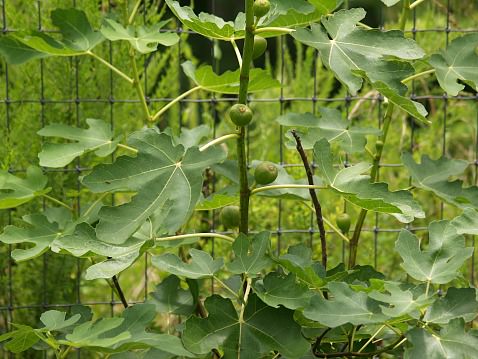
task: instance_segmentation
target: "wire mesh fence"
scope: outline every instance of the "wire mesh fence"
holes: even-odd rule
[[[82,58],[41,60],[26,67],[13,68],[2,62],[0,69],[0,99],[3,139],[2,165],[12,173],[24,173],[27,165],[38,163],[32,150],[41,148],[41,138],[34,133],[49,123],[61,122],[82,127],[87,116],[108,120],[113,128],[123,131],[136,129],[144,125],[140,115],[140,105],[133,92],[125,91],[114,73]],[[290,38],[284,36],[272,45],[265,63],[284,86],[277,92],[250,98],[251,104],[266,107],[270,130],[266,133],[274,139],[266,146],[273,147],[271,157],[287,169],[300,172],[302,167],[295,156],[288,154],[284,141],[285,129],[273,122],[273,118],[293,109],[316,113],[320,105],[338,107],[347,118],[359,116],[380,127],[384,114],[384,99],[375,93],[363,91],[361,96],[351,96],[338,83],[328,79],[329,73],[321,64],[316,52],[307,58]],[[60,259],[54,254],[44,254],[40,260],[18,264],[11,260],[12,245],[0,248],[0,332],[9,329],[11,322],[21,317],[36,316],[43,310],[54,307],[69,307],[80,304],[109,307],[112,314],[121,304],[113,291],[103,284],[85,281],[82,277],[83,259]],[[418,80],[412,84],[411,98],[426,104],[432,116],[433,125],[427,130],[405,116],[396,119],[394,126],[395,143],[402,149],[436,156],[445,155],[470,161],[467,184],[478,184],[478,117],[476,112],[477,94],[473,92],[455,97],[449,97],[431,83]],[[165,55],[161,51],[142,58],[142,83],[149,103],[159,107],[172,99],[174,92],[188,87],[181,70],[181,61],[190,58],[192,51],[202,47],[203,62],[208,62],[218,71],[225,70],[219,59],[218,43],[202,40],[199,35],[184,30],[178,22],[176,30],[183,39]],[[422,47],[435,49],[445,48],[452,39],[465,33],[478,32],[473,26],[477,19],[478,3],[465,4],[459,0],[431,0],[424,6],[414,10],[406,30]],[[48,19],[52,8],[70,6],[85,10],[94,19],[115,10],[115,1],[46,1],[2,0],[1,5],[2,35],[27,28],[45,32],[53,31]],[[292,242],[307,239],[313,247],[318,241],[318,230],[309,210],[284,200],[269,200],[267,207],[261,202],[253,207],[255,231],[262,228],[264,214],[268,216],[267,227],[273,233],[275,249],[279,252]],[[205,122],[211,125],[214,135],[220,131],[226,107],[237,99],[202,92],[198,97],[182,99],[175,110],[160,126],[189,126]],[[380,215],[368,214],[359,262],[387,271],[399,265],[391,259],[391,245],[403,226]],[[59,190],[57,194],[69,199],[79,214],[86,202],[79,178],[91,169],[93,162],[80,159],[65,169],[44,169],[55,185],[69,184],[70,191]],[[123,280],[134,273],[136,280],[128,289],[128,301],[143,302],[158,279],[146,256],[121,276]],[[381,165],[381,177],[388,182],[400,175],[397,187],[409,181],[394,148],[390,148]],[[374,22],[382,29],[389,29],[396,21],[397,13],[375,1],[350,1],[351,6],[371,5],[375,12]],[[44,202],[37,207],[2,212],[0,219],[1,224],[17,223],[21,216],[35,209],[40,210],[49,204]],[[228,1],[208,0],[197,4],[209,13],[224,13],[230,18]],[[344,261],[346,245],[329,232],[334,262]],[[249,160],[258,159],[265,152],[255,143],[258,129],[249,132]],[[116,63],[122,48],[107,42],[101,50],[110,63]],[[455,212],[441,202],[436,209],[433,201],[431,218],[448,218]],[[141,12],[144,22],[149,22],[148,12],[163,8],[162,1],[145,1]],[[300,73],[296,65],[301,59],[313,61],[308,72]],[[215,213],[210,213],[208,219],[209,230],[219,230]],[[413,231],[426,231],[426,222],[419,222],[407,228]],[[353,211],[350,205],[335,202],[331,205],[337,210]],[[474,283],[475,260],[473,256],[467,273]],[[172,74],[164,74],[164,67],[158,71],[153,64],[168,62],[168,69]],[[216,255],[223,254],[213,240],[207,246]],[[307,83],[307,93],[293,91],[302,83]],[[346,167],[360,158],[343,158]],[[288,216],[291,211],[301,211],[307,215]],[[168,96],[157,96],[160,86]],[[331,88],[329,92],[323,92],[324,85]],[[419,198],[429,203],[430,199],[424,196]],[[299,226],[297,217],[303,217]],[[119,65],[125,66],[124,58]],[[23,291],[30,295],[19,295]]]

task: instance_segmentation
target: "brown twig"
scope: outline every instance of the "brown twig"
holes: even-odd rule
[[[118,280],[117,276],[116,275],[112,277],[112,280],[117,293],[125,309],[129,307],[129,305],[123,292]]]
[[[315,208],[316,218],[319,229],[321,243],[322,255],[322,264],[325,270],[327,267],[327,254],[326,233],[322,213],[322,208],[318,199],[315,189],[309,189],[310,194],[314,208]],[[309,185],[314,185],[313,173],[311,168],[306,154],[302,146],[300,138],[296,131],[292,129],[292,135],[294,136],[296,143],[296,147],[303,162],[306,172],[308,180]]]

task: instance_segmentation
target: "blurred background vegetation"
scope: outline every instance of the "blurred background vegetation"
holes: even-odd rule
[[[3,141],[0,147],[0,166],[21,175],[27,166],[38,163],[37,155],[43,140],[35,133],[46,124],[57,123],[84,126],[87,117],[108,120],[118,134],[126,134],[145,125],[135,93],[130,86],[91,59],[61,59],[55,58],[10,68],[0,59],[0,127]],[[322,106],[337,108],[347,117],[363,126],[378,126],[385,106],[366,85],[357,99],[349,97],[346,91],[322,65],[314,50],[296,43],[289,36],[270,41],[267,55],[256,62],[256,66],[264,66],[283,83],[282,89],[260,93],[250,99],[256,116],[249,133],[249,158],[288,164],[287,170],[296,177],[304,177],[298,156],[283,145],[283,131],[274,120],[284,111],[311,112]],[[433,76],[422,78],[414,83],[413,92],[430,112],[431,126],[425,127],[401,113],[395,113],[391,135],[387,143],[381,177],[393,190],[409,187],[408,172],[399,165],[401,151],[414,151],[416,158],[425,153],[436,159],[442,155],[477,163],[477,112],[476,93],[469,87],[461,94],[472,99],[446,99]],[[0,333],[4,332],[11,315],[16,323],[35,324],[40,313],[52,305],[61,306],[76,303],[103,303],[95,309],[106,314],[120,308],[105,281],[86,281],[81,277],[83,261],[48,253],[36,260],[18,264],[10,261],[8,247],[3,244],[0,248]],[[229,44],[218,44],[183,30],[180,45],[161,49],[139,60],[144,63],[141,75],[147,96],[156,109],[192,86],[181,71],[180,63],[188,59],[198,64],[212,64],[217,72],[237,68],[236,58]],[[429,0],[420,6],[407,25],[407,36],[414,37],[428,54],[445,47],[447,42],[469,30],[478,28],[478,6],[476,1],[448,0]],[[306,242],[318,249],[318,235],[309,208],[300,202],[255,198],[252,204],[252,230],[267,229],[273,231],[274,245],[279,252],[291,244]],[[126,0],[29,1],[21,0],[3,0],[0,4],[5,10],[0,19],[5,31],[26,30],[52,30],[49,14],[53,8],[74,6],[85,11],[96,28],[105,15],[123,19]],[[175,106],[161,119],[160,128],[171,126],[176,133],[181,126],[191,127],[207,123],[217,136],[233,129],[225,115],[233,99],[202,92]],[[401,224],[391,217],[369,214],[359,249],[359,263],[376,265],[378,270],[392,278],[403,276],[393,248]],[[70,164],[64,171],[48,171],[53,195],[80,210],[94,197],[79,185],[79,177],[98,162],[92,156]],[[161,278],[145,258],[119,276],[129,301],[142,301]],[[368,12],[366,24],[387,29],[396,28],[400,5],[386,9],[379,0],[350,0],[350,7],[365,7]],[[432,220],[453,217],[458,212],[428,194],[413,191],[427,213],[427,219],[414,222],[412,227],[420,229]],[[229,20],[241,9],[242,1],[218,0],[195,0],[195,9],[213,12]],[[96,52],[127,72],[130,65],[126,46],[104,42]],[[163,0],[148,0],[137,21],[151,24],[171,16]],[[355,219],[359,210],[330,194],[320,193],[327,219],[332,220],[345,209]],[[51,204],[37,201],[12,211],[0,211],[0,225],[20,224],[22,215],[41,210]],[[198,213],[185,230],[222,227],[216,222],[217,214]],[[328,237],[331,266],[340,263],[343,257],[343,242],[332,232]],[[219,256],[228,255],[218,242],[199,243]],[[471,165],[464,179],[468,185],[477,183],[477,166]],[[337,163],[370,160],[365,153],[337,159]],[[471,263],[464,273],[468,278],[472,273]],[[169,25],[172,30],[179,25],[173,21]],[[220,178],[215,185],[219,189],[223,183]],[[418,63],[417,71],[427,68]],[[235,150],[230,147],[231,159]]]

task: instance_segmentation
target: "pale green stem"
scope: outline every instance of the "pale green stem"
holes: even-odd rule
[[[365,148],[365,150],[367,153],[368,154],[373,158],[371,159],[375,159],[375,155],[367,146],[363,147]]]
[[[131,25],[133,23],[136,16],[139,10],[139,8],[143,0],[138,0],[135,5],[130,16],[128,20],[128,25]]]
[[[247,283],[243,298],[243,302],[241,306],[241,309],[239,317],[239,321],[240,323],[244,323],[244,314],[245,308],[247,304],[251,288],[251,280],[252,279],[248,278],[246,280]]]
[[[358,351],[359,353],[363,351],[373,340],[385,327],[385,325],[382,325],[369,339]]]
[[[134,153],[137,154],[138,152],[138,150],[132,147],[122,144],[117,144],[117,147],[122,148],[129,151]]]
[[[82,217],[86,218],[99,202],[100,202],[110,193],[104,192],[106,193],[101,194],[101,196],[94,202],[90,206],[81,217]]]
[[[350,243],[350,239],[346,236],[326,218],[323,215],[323,221],[342,239],[348,243],[349,241]],[[309,204],[304,202],[304,203],[308,208],[314,212],[315,212],[315,208]]]
[[[422,3],[426,1],[427,0],[416,0],[416,1],[412,3],[409,7],[411,9],[413,9]]]
[[[244,294],[239,317],[239,335],[238,348],[241,348],[242,344],[242,332],[243,324],[245,323],[244,318],[244,314],[248,299],[251,288],[251,279],[247,277],[247,285]]]
[[[201,89],[202,88],[201,86],[197,86],[187,91],[180,95],[172,101],[170,102],[166,105],[153,116],[152,115],[151,121],[154,122],[161,116],[170,109],[170,108],[183,99],[187,97],[193,93]]]
[[[230,134],[222,136],[211,141],[199,148],[199,151],[202,152],[211,147],[224,142],[230,139],[237,138],[240,136],[239,134],[235,133],[234,134]]]
[[[143,89],[140,82],[139,73],[137,66],[135,52],[134,48],[131,45],[130,50],[130,59],[132,67],[133,73],[134,78],[133,85],[137,93],[139,99],[142,106],[143,111],[147,121],[151,121],[151,114],[147,103],[145,97]]]
[[[214,280],[216,280],[220,285],[234,296],[234,297],[239,299],[239,295],[226,284],[217,277],[215,276],[213,276]]]
[[[415,74],[402,80],[401,82],[405,84],[405,83],[409,82],[426,75],[435,73],[436,71],[435,69],[431,69],[420,73]]]
[[[87,51],[86,54],[92,57],[101,63],[106,66],[121,77],[127,81],[132,85],[135,81],[123,72],[105,60],[99,56],[90,51]]]
[[[398,329],[387,323],[384,323],[385,326],[394,332],[398,335],[400,336],[404,334]]]
[[[73,211],[73,208],[69,206],[63,202],[57,199],[46,194],[41,194],[41,196],[63,207],[69,209],[67,210]]]
[[[167,237],[155,238],[153,239],[156,241],[162,242],[163,241],[171,241],[183,239],[201,237],[205,237],[223,239],[231,243],[235,241],[235,239],[231,237],[224,235],[216,233],[191,233],[189,234],[185,234]]]
[[[236,55],[238,61],[239,67],[242,67],[242,56],[238,47],[234,39],[230,39],[231,45],[232,45]]]
[[[350,239],[346,236],[336,227],[328,220],[324,217],[323,216],[323,221],[336,233],[339,237],[348,243],[349,241],[350,243]]]
[[[68,355],[72,348],[70,345],[69,348],[68,346],[62,354],[61,354],[60,358],[62,359],[67,358]]]
[[[407,341],[407,338],[403,338],[402,340],[393,347],[393,350],[397,348]]]
[[[256,29],[254,33],[257,34],[259,34],[267,32],[279,32],[285,34],[290,34],[296,31],[297,30],[287,28],[279,27],[264,27],[262,28]]]
[[[283,185],[273,185],[257,188],[251,191],[251,195],[262,192],[271,190],[282,189],[328,189],[328,187],[321,186],[315,185],[308,185],[290,184],[287,184]]]
[[[431,283],[429,279],[427,282],[425,296],[428,297],[429,293],[430,285]]]
[[[367,30],[372,30],[373,28],[361,22],[359,22],[356,24],[363,28]]]

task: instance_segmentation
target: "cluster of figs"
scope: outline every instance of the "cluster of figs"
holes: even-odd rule
[[[276,165],[270,162],[265,161],[256,166],[254,173],[255,185],[268,185],[274,182],[278,176],[278,169]],[[253,118],[253,112],[246,104],[236,104],[229,110],[229,117],[234,124],[239,127],[244,127],[249,125]],[[225,207],[221,210],[219,218],[224,227],[228,229],[233,229],[239,227],[240,221],[240,207],[235,205],[230,205]],[[267,40],[260,36],[255,35],[254,40],[253,59],[257,59],[264,54],[267,48]],[[261,18],[269,12],[271,7],[269,0],[255,0],[254,5],[254,14],[257,19]],[[337,216],[336,221],[337,226],[344,234],[349,232],[351,224],[351,217],[346,213],[342,213]]]

